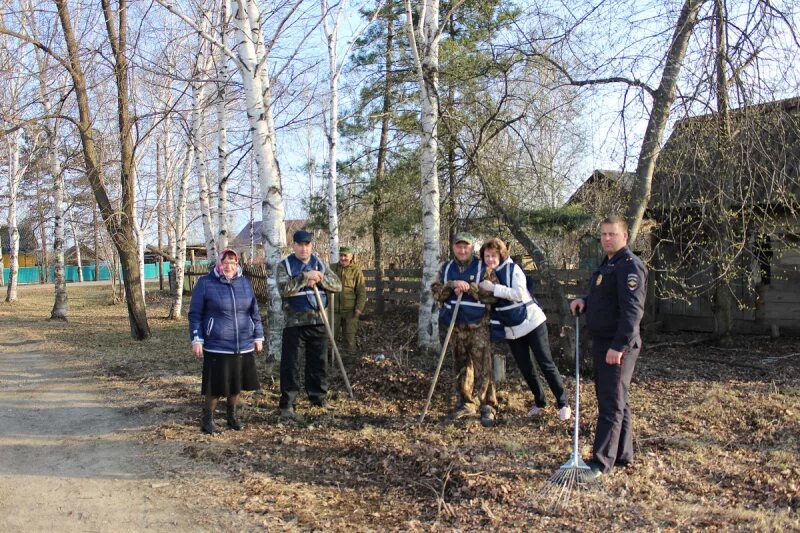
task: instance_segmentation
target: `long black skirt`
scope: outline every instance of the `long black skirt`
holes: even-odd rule
[[[201,394],[208,396],[230,396],[238,394],[243,390],[247,391],[256,390],[260,388],[253,351],[242,354],[223,354],[204,350]]]

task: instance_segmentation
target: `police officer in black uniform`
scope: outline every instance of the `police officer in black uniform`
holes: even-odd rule
[[[646,292],[647,270],[642,261],[628,247],[628,225],[624,218],[615,216],[604,219],[600,224],[601,244],[607,256],[591,277],[589,295],[572,301],[569,308],[573,314],[586,311],[588,328],[591,338],[591,352],[594,363],[594,378],[599,411],[592,458],[588,463],[592,470],[591,480],[596,480],[612,471],[615,466],[627,467],[633,460],[632,428],[628,395],[635,364],[641,348],[640,323],[643,316]]]

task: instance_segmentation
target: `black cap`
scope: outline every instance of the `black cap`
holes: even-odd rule
[[[299,230],[294,233],[293,237],[293,241],[297,243],[302,243],[313,242],[313,233],[303,230]]]

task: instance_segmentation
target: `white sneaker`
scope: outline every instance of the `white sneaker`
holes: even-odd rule
[[[558,412],[558,416],[559,420],[564,421],[569,420],[571,416],[571,408],[568,406],[563,406],[565,407],[560,408]]]
[[[540,416],[543,413],[544,409],[535,405],[528,411],[527,416],[530,417],[536,417]]]

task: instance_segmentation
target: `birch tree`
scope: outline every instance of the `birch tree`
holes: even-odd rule
[[[197,180],[202,223],[208,260],[216,263],[217,251],[215,225],[211,207],[209,177],[205,144],[205,118],[207,103],[208,82],[211,60],[208,50],[210,45],[201,35],[198,40],[195,66],[191,81],[192,109],[190,120],[190,130],[195,158],[195,176]],[[199,6],[199,31],[203,34],[209,34],[211,30],[211,14],[208,6],[204,3]]]
[[[191,141],[186,143],[183,166],[177,188],[177,197],[175,203],[175,217],[172,234],[172,240],[175,244],[174,257],[171,267],[175,274],[175,290],[172,296],[172,302],[168,316],[169,319],[178,320],[181,316],[182,310],[184,278],[186,258],[186,211],[188,191],[188,185],[195,155],[194,145]]]
[[[76,221],[73,214],[71,213],[67,216],[67,220],[72,233],[73,241],[75,249],[78,280],[79,283],[83,283],[84,281],[81,245]]]
[[[332,15],[328,0],[320,0],[321,6],[322,25],[325,35],[329,66],[329,96],[327,120],[325,122],[325,132],[328,143],[328,188],[327,201],[329,244],[329,259],[330,263],[338,262],[339,250],[339,232],[337,190],[338,177],[337,172],[337,157],[339,114],[339,101],[338,88],[341,69],[337,56],[338,39],[341,19],[347,5],[347,0],[340,0],[334,9]]]
[[[217,130],[218,195],[217,222],[218,233],[217,246],[220,251],[228,247],[229,232],[227,219],[228,215],[228,184],[229,180],[228,167],[227,112],[227,89],[229,82],[228,57],[225,52],[229,27],[230,0],[220,0],[220,21],[219,40],[222,46],[217,48],[216,110]]]
[[[438,320],[434,312],[434,301],[431,286],[436,280],[440,256],[440,210],[439,197],[437,124],[439,119],[438,72],[439,43],[441,34],[439,27],[439,0],[421,0],[417,27],[414,27],[411,0],[405,0],[408,32],[420,90],[420,112],[421,142],[420,172],[423,213],[423,265],[418,326],[418,343],[421,348],[434,350],[439,348]]]
[[[20,236],[17,221],[17,201],[19,185],[21,177],[20,166],[20,150],[22,131],[17,130],[6,137],[7,170],[9,201],[7,225],[9,233],[9,278],[5,301],[12,302],[17,301],[17,293],[19,262],[19,246]]]

